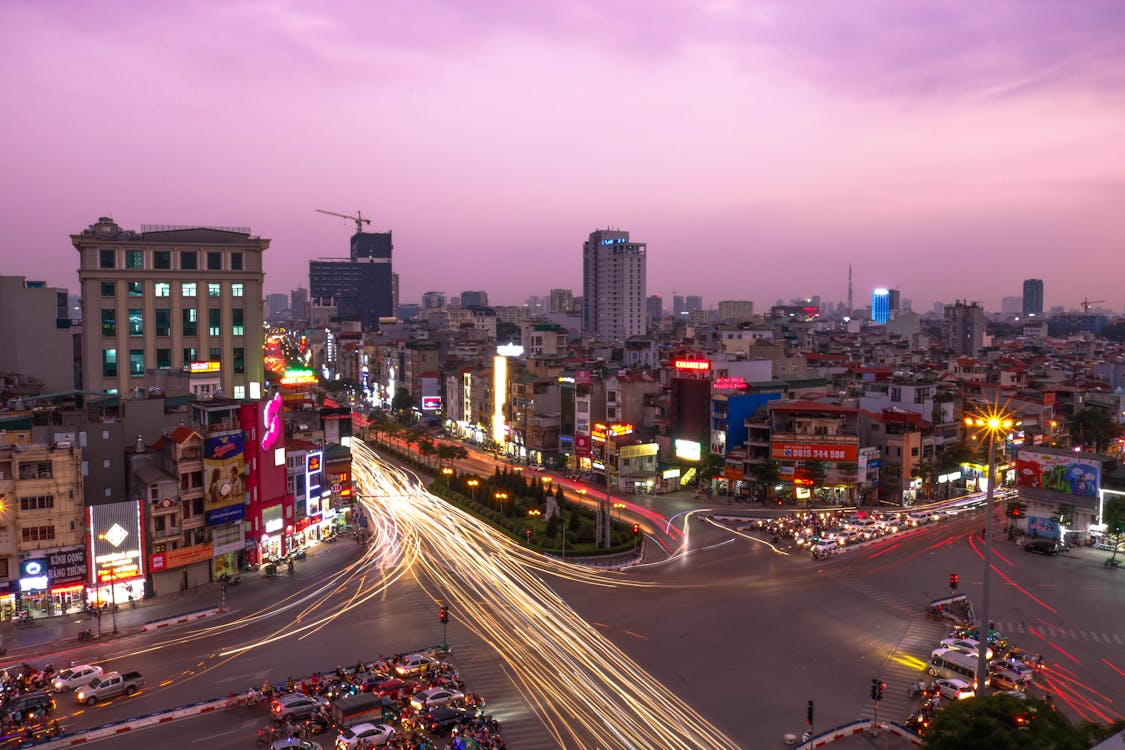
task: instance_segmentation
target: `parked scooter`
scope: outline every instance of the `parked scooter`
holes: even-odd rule
[[[89,641],[95,638],[93,631],[89,629],[86,629],[79,632],[77,636],[77,641],[82,642]]]
[[[228,585],[237,585],[241,582],[241,578],[240,574],[236,574],[232,575],[228,573],[224,573],[218,578],[219,582]]]

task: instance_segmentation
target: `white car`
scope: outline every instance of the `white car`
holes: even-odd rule
[[[975,657],[979,656],[980,643],[976,639],[962,638],[946,638],[940,642],[940,647],[952,649],[968,654]],[[992,659],[994,654],[992,649],[989,646],[986,650],[986,660]]]
[[[384,746],[395,733],[394,727],[386,724],[361,723],[345,729],[338,735],[334,746],[335,750],[351,750],[352,748],[369,747],[373,746],[377,747]]]
[[[103,675],[104,671],[102,667],[91,665],[74,665],[58,673],[51,681],[51,688],[58,692],[62,692],[84,686],[95,678]]]
[[[431,668],[436,664],[435,660],[422,654],[412,654],[404,657],[394,664],[394,671],[401,676],[408,676],[422,673]]]
[[[464,693],[450,688],[438,687],[434,687],[420,692],[416,694],[410,699],[410,703],[413,708],[420,711],[433,707],[447,704],[453,701],[462,699],[465,697]]]
[[[955,700],[960,700],[974,697],[975,691],[973,687],[966,681],[954,678],[938,679],[934,683],[943,697],[949,698]]]

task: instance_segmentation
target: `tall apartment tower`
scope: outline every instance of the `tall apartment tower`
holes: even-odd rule
[[[393,243],[391,232],[381,233],[357,232],[350,240],[350,257],[313,260],[309,262],[310,296],[322,301],[335,300],[338,318],[359,321],[365,330],[377,330],[379,318],[396,316],[397,306],[397,286],[392,268]]]
[[[970,303],[958,301],[953,305],[947,305],[944,310],[947,333],[947,343],[955,355],[977,356],[983,346],[986,320],[982,306],[977,302]]]
[[[874,323],[883,325],[889,321],[891,307],[890,304],[890,290],[883,288],[877,288],[872,291],[871,314],[871,318]]]
[[[643,335],[646,331],[644,302],[646,294],[646,244],[632,242],[627,231],[607,229],[593,231],[583,246],[583,330],[604,339],[623,341],[630,336]]]
[[[487,292],[482,290],[467,290],[461,292],[460,299],[460,305],[463,308],[478,307],[486,307],[489,305]]]
[[[225,396],[235,398],[257,398],[263,379],[263,285],[262,256],[271,241],[251,235],[250,228],[192,226],[142,226],[140,232],[123,229],[107,216],[70,239],[79,254],[79,277],[82,301],[82,339],[81,356],[84,390],[125,395],[166,381],[162,371],[205,372],[215,376]]]
[[[570,289],[558,288],[550,289],[549,298],[549,313],[563,314],[569,312],[573,305],[573,291]]]
[[[1043,286],[1043,281],[1040,279],[1028,279],[1023,282],[1023,295],[1022,310],[1024,316],[1042,316],[1044,307]]]
[[[0,276],[0,373],[16,373],[29,388],[26,393],[50,393],[81,388],[75,354],[75,336],[72,332],[67,290],[47,287],[43,282],[29,281],[19,276]]]
[[[423,310],[440,309],[446,307],[446,293],[439,291],[429,291],[423,293],[421,300],[421,306]]]

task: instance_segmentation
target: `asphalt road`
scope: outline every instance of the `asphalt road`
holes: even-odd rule
[[[670,555],[665,545],[648,542],[644,564],[629,569],[627,578],[648,586],[594,585],[544,569],[540,576],[604,636],[742,747],[773,746],[784,733],[804,730],[806,700],[815,700],[818,731],[872,713],[867,687],[874,676],[889,682],[879,717],[902,720],[910,707],[905,685],[917,677],[944,631],[924,616],[929,600],[947,594],[948,573],[959,572],[962,590],[979,602],[982,561],[971,532],[980,530],[980,519],[956,518],[819,563],[802,554],[783,555],[769,545],[717,528],[695,513],[700,503],[645,497],[631,500],[686,532],[688,554]],[[361,549],[347,540],[322,547],[290,576],[230,588],[232,612],[219,620],[78,648],[67,645],[35,662],[91,661],[144,673],[150,682],[142,693],[87,709],[60,699],[60,718],[68,728],[95,725],[285,678],[440,642],[435,600],[446,594],[412,575],[386,580],[378,556],[349,571]],[[1102,568],[1098,554],[1083,550],[1056,558],[1043,558],[1000,540],[993,584],[993,619],[1020,647],[1042,652],[1050,665],[1044,682],[1069,714],[1104,720],[1122,716],[1112,699],[1125,688],[1125,628],[1120,623],[1125,587],[1120,571]],[[533,710],[535,696],[522,695],[489,640],[473,635],[456,607],[447,638],[454,647],[453,661],[473,689],[488,698],[488,710],[504,723],[504,736],[513,750],[558,747]],[[265,716],[225,712],[105,741],[103,747],[152,747],[167,737],[172,746],[247,747]],[[647,721],[667,721],[656,709]]]

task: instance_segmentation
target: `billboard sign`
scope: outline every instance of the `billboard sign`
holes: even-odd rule
[[[99,585],[130,582],[143,578],[145,574],[145,562],[142,555],[143,544],[141,524],[141,501],[127,501],[114,503],[87,506],[87,525],[88,547],[92,564],[92,584]]]
[[[692,461],[699,461],[702,455],[701,448],[701,444],[697,441],[693,441],[680,439],[676,439],[674,444],[675,448],[675,456],[683,460]]]
[[[574,440],[574,447],[575,455],[579,457],[589,457],[592,455],[591,448],[591,440],[589,435],[575,435]]]
[[[211,510],[205,512],[205,526],[212,526],[244,520],[246,509],[245,505],[230,505]]]
[[[305,457],[305,476],[306,498],[318,496],[323,482],[323,451],[308,452]]]
[[[241,433],[230,435],[210,437],[206,440],[203,457],[204,473],[207,489],[204,499],[204,512],[215,510],[229,506],[244,505],[246,489],[243,477],[245,472],[244,455],[244,439]]]
[[[439,396],[423,396],[421,399],[421,407],[423,411],[439,411],[442,407],[442,398]]]
[[[87,579],[88,569],[85,547],[81,544],[47,551],[48,576],[52,586],[82,583]]]
[[[1099,492],[1101,464],[1095,460],[1069,455],[1059,455],[1029,450],[1020,450],[1017,457],[1017,484],[1022,487],[1040,489],[1082,497],[1097,497]]]
[[[1028,532],[1034,536],[1056,539],[1060,538],[1061,534],[1060,528],[1058,522],[1049,518],[1029,516],[1027,519],[1028,525]]]
[[[618,455],[622,458],[634,458],[658,455],[659,447],[656,443],[641,444],[628,446],[621,446],[618,450]]]
[[[263,404],[262,435],[260,446],[263,451],[268,451],[277,441],[281,435],[283,423],[283,400],[279,392]]]
[[[699,371],[709,371],[711,368],[711,362],[708,360],[684,359],[678,359],[674,361],[674,368],[678,370]]]
[[[174,568],[181,567],[196,563],[210,560],[213,555],[213,543],[209,543],[194,545],[149,555],[150,570],[154,572]]]
[[[771,458],[777,460],[818,460],[851,463],[858,463],[858,444],[827,444],[809,443],[775,442],[770,445]]]

